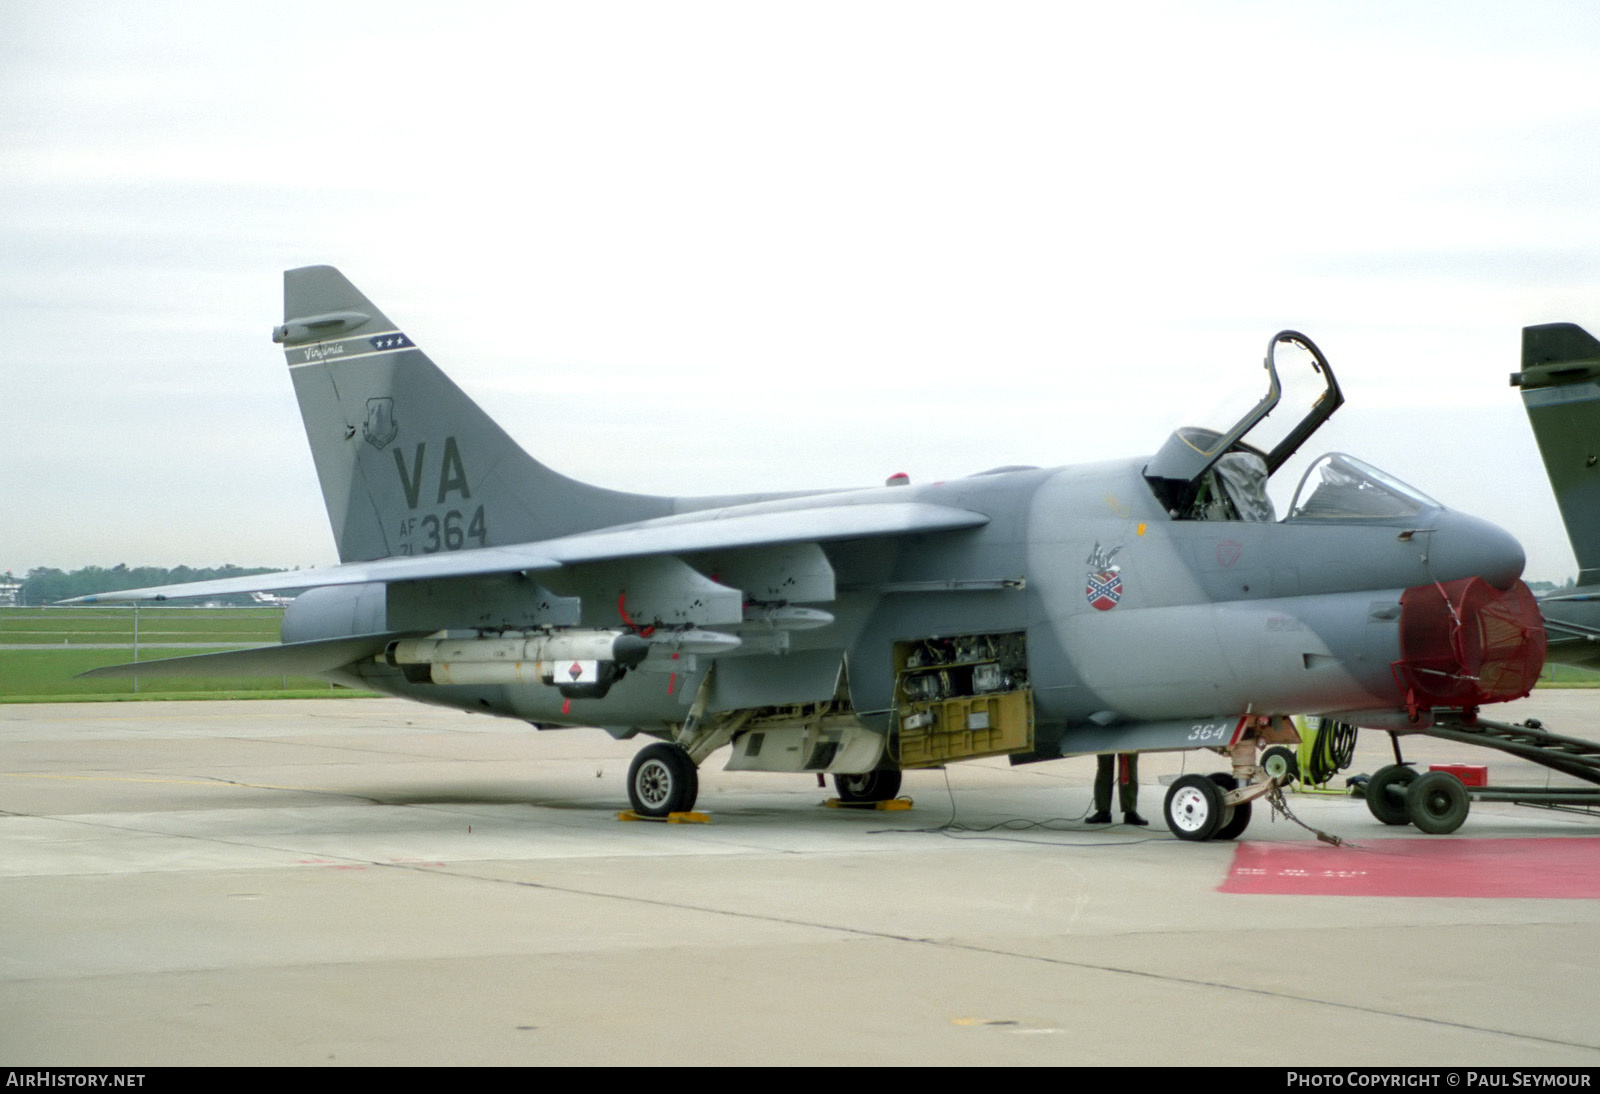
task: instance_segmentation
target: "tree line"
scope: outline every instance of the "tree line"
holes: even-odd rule
[[[210,568],[130,566],[119,564],[110,568],[91,566],[69,572],[47,567],[36,567],[19,579],[8,572],[3,579],[8,583],[21,582],[18,604],[30,606],[45,605],[75,597],[135,588],[284,572],[279,568],[250,568],[228,565]],[[247,605],[254,603],[246,593],[240,595],[209,598],[220,603]]]

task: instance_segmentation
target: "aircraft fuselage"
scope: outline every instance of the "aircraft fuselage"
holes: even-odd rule
[[[1130,460],[1051,470],[1021,469],[938,483],[773,499],[762,504],[798,512],[813,506],[913,500],[972,511],[988,518],[981,527],[932,536],[833,542],[822,547],[838,583],[827,627],[791,633],[782,648],[660,658],[620,680],[603,697],[573,699],[540,684],[458,686],[418,683],[379,661],[351,667],[367,687],[428,702],[507,715],[543,725],[601,725],[618,734],[666,733],[683,721],[714,664],[707,713],[827,702],[839,692],[842,664],[852,713],[867,729],[886,731],[896,704],[896,644],[973,635],[1021,635],[1039,742],[1060,752],[1093,751],[1108,727],[1256,712],[1398,712],[1406,699],[1392,666],[1401,659],[1400,608],[1403,592],[1475,576],[1507,589],[1521,572],[1522,550],[1511,537],[1488,523],[1440,507],[1386,520],[1178,521],[1164,511],[1141,473],[1144,461]],[[316,590],[296,600],[285,621],[285,642],[391,630],[382,586]],[[613,603],[573,621],[593,628],[620,625]],[[370,611],[361,619],[351,609],[364,598]]]

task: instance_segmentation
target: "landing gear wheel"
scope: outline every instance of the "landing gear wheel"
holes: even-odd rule
[[[1234,839],[1243,833],[1250,823],[1252,802],[1243,802],[1226,810],[1232,815],[1220,825],[1212,838],[1223,840]],[[1219,772],[1209,776],[1224,794],[1236,787],[1236,780],[1230,774]]]
[[[1169,829],[1181,840],[1202,841],[1210,839],[1227,820],[1221,790],[1211,778],[1201,775],[1187,775],[1175,780],[1165,797],[1164,810]]]
[[[1411,821],[1419,830],[1431,834],[1448,834],[1458,829],[1467,817],[1470,801],[1466,789],[1459,779],[1447,772],[1437,771],[1419,775],[1406,790],[1405,809]]]
[[[628,794],[633,810],[641,816],[657,818],[692,809],[698,794],[698,776],[696,767],[682,747],[665,743],[654,743],[642,749],[633,760],[628,773]]]
[[[1395,764],[1380,768],[1368,781],[1365,791],[1365,800],[1372,815],[1381,822],[1388,825],[1405,825],[1411,821],[1401,794],[1418,778],[1415,770],[1407,766]]]
[[[901,772],[897,769],[881,769],[861,774],[840,774],[833,776],[835,787],[840,800],[847,803],[870,803],[892,800],[899,792],[901,784]]]
[[[1298,759],[1295,751],[1283,746],[1274,746],[1266,749],[1260,760],[1260,766],[1270,778],[1278,780],[1280,786],[1286,785],[1299,777]]]

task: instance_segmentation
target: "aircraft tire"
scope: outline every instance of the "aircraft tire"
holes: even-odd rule
[[[1228,817],[1218,828],[1212,838],[1222,840],[1232,840],[1242,834],[1249,825],[1252,812],[1252,802],[1244,802],[1226,810]],[[1237,787],[1236,781],[1232,775],[1222,772],[1210,774],[1211,779],[1224,793]]]
[[[1280,786],[1285,785],[1299,777],[1299,768],[1296,753],[1291,749],[1280,745],[1267,748],[1261,757],[1260,765],[1269,777],[1279,780]]]
[[[1180,840],[1201,841],[1211,839],[1226,820],[1221,788],[1209,777],[1202,775],[1186,775],[1176,780],[1169,789],[1164,802],[1164,812],[1169,829]]]
[[[840,800],[849,803],[869,803],[892,800],[899,794],[902,776],[899,769],[880,769],[860,774],[838,774],[833,776],[835,787]]]
[[[1446,834],[1456,831],[1464,822],[1470,809],[1470,799],[1464,786],[1458,778],[1448,772],[1436,771],[1419,775],[1406,790],[1406,811],[1412,823],[1421,831],[1431,834]]]
[[[1411,821],[1406,805],[1390,793],[1392,789],[1406,789],[1418,776],[1413,768],[1398,764],[1392,764],[1379,769],[1369,780],[1365,789],[1365,800],[1372,815],[1381,822],[1388,825],[1405,825]]]
[[[698,775],[696,767],[685,751],[677,745],[658,742],[641,749],[630,765],[627,784],[630,803],[634,811],[642,816],[657,818],[692,809],[698,794]]]

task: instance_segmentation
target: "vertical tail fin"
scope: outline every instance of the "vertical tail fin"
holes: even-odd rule
[[[528,455],[333,266],[315,266],[285,271],[285,321],[272,334],[285,351],[341,562],[526,542],[661,515],[671,510],[671,499],[621,493],[583,484],[554,472]]]
[[[1523,331],[1522,371],[1511,375],[1512,385],[1519,387],[1579,568],[1578,585],[1600,584],[1600,342],[1579,326],[1567,322],[1526,327]]]

